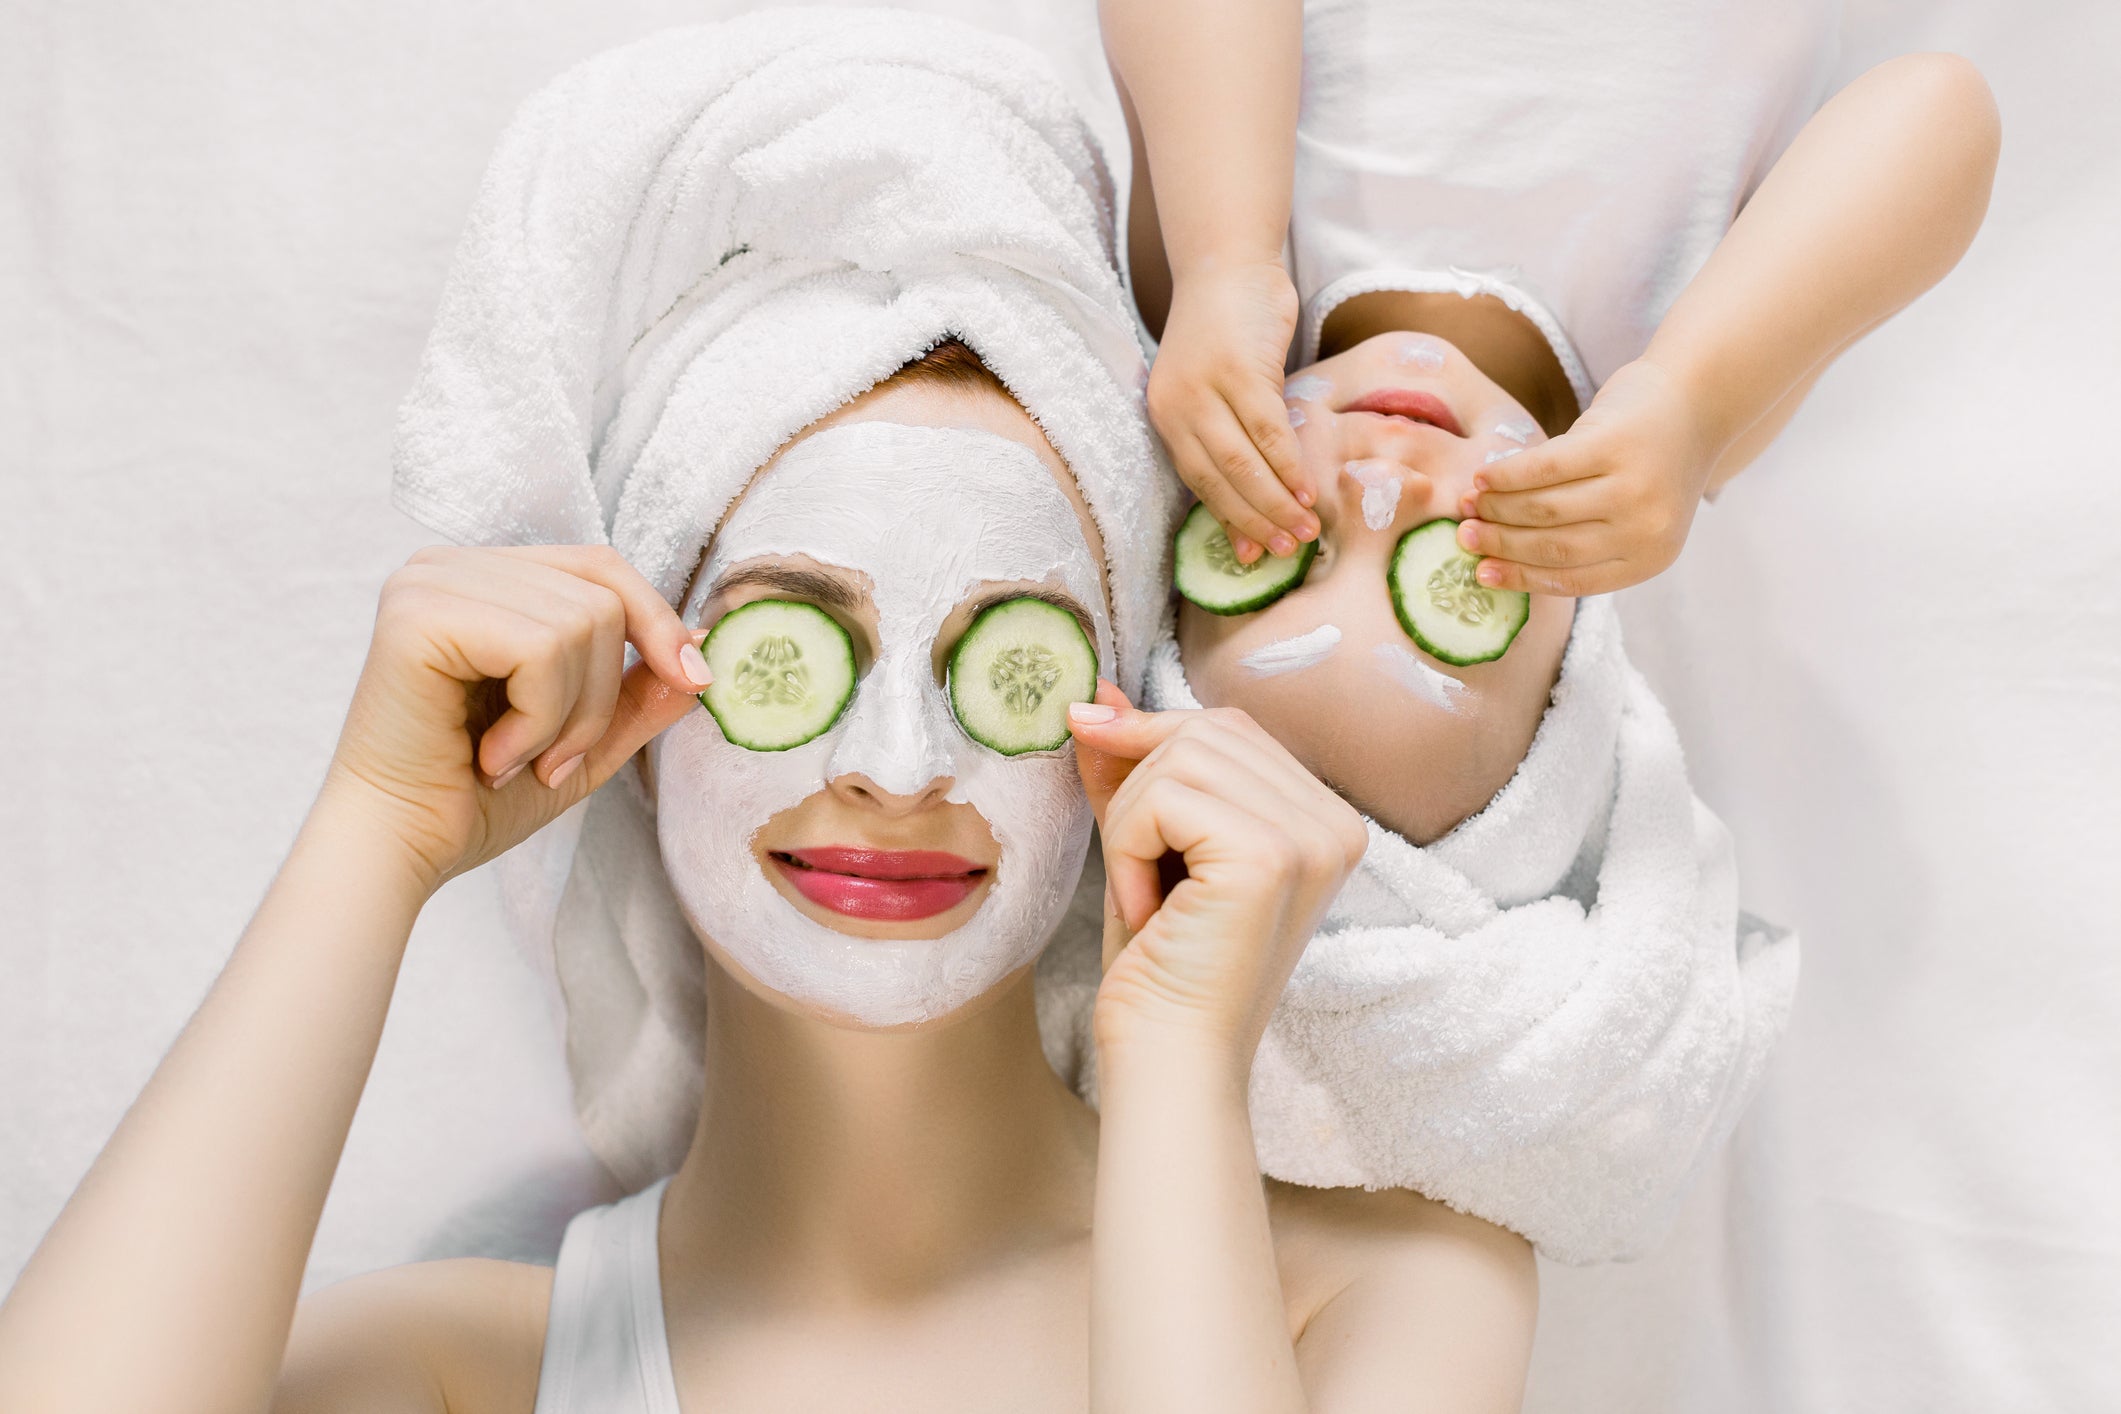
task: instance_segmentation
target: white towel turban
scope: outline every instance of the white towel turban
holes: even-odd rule
[[[430,527],[468,544],[611,543],[675,604],[730,503],[782,444],[949,335],[968,343],[1018,398],[1071,469],[1104,539],[1121,686],[1133,689],[1167,612],[1167,554],[1176,494],[1143,418],[1144,359],[1115,265],[1111,181],[1089,129],[1059,82],[1025,46],[942,18],[875,10],[776,10],[656,35],[583,63],[531,97],[499,141],[457,252],[416,383],[402,409],[395,455],[397,504]],[[631,1187],[672,1169],[688,1145],[700,1095],[703,957],[662,873],[649,806],[627,773],[502,861],[511,924],[560,987],[576,1102],[591,1148]]]

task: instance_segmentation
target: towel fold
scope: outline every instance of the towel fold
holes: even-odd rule
[[[1175,484],[1159,463],[1141,404],[1146,365],[1115,264],[1111,181],[1090,129],[1060,82],[1025,45],[943,18],[879,9],[778,9],[652,36],[579,65],[527,101],[498,144],[456,254],[417,380],[401,411],[395,455],[397,504],[433,529],[471,544],[611,543],[675,605],[728,506],[784,443],[948,336],[970,344],[1037,422],[1072,472],[1103,538],[1117,660],[1107,671],[1131,687],[1164,620]],[[691,1138],[702,1072],[702,955],[661,870],[651,808],[628,772],[501,861],[509,920],[558,993],[578,1111],[591,1147],[629,1188],[671,1171]]]
[[[1525,1235],[1549,1258],[1580,1263],[1640,1254],[1660,1234],[1698,1172],[1735,1125],[1785,1024],[1797,977],[1797,939],[1740,911],[1731,836],[1692,792],[1670,718],[1623,653],[1617,612],[1603,598],[1581,600],[1550,706],[1518,771],[1483,811],[1425,848],[1370,822],[1367,854],[1308,945],[1270,1022],[1255,1063],[1249,1103],[1263,1172],[1305,1186],[1407,1187]],[[1048,952],[1050,1051],[1085,1091],[1095,1084],[1080,1022],[1096,984],[1097,929],[1080,918]],[[1151,707],[1198,707],[1170,639],[1152,652],[1145,691]]]

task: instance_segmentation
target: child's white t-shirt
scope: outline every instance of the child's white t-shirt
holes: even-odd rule
[[[1658,322],[1727,230],[1738,208],[1824,97],[1838,45],[1839,0],[1306,0],[1303,85],[1290,242],[1297,287],[1304,300],[1298,363],[1315,360],[1319,329],[1332,308],[1353,295],[1387,289],[1495,293],[1530,317],[1555,345],[1580,399],[1645,348]]]

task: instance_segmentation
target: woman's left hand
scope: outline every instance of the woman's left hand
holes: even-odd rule
[[[1093,1026],[1101,1050],[1147,1035],[1189,1034],[1248,1066],[1285,984],[1321,916],[1367,847],[1367,831],[1358,813],[1319,781],[1241,710],[1221,709],[1152,713],[1135,710],[1111,684],[1100,683],[1098,705],[1070,713],[1080,769],[1102,833],[1108,884],[1104,979],[1096,1003]],[[1165,892],[1163,862],[1173,852],[1184,859],[1184,878]]]

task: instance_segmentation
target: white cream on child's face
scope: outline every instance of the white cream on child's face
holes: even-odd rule
[[[746,563],[802,557],[865,579],[876,617],[876,655],[835,728],[788,752],[755,752],[730,744],[706,711],[691,714],[662,737],[654,754],[659,839],[667,873],[692,924],[757,982],[813,1009],[877,1028],[931,1021],[963,1007],[1035,957],[1068,904],[1087,848],[1090,820],[1071,750],[1009,758],[976,744],[958,728],[936,669],[937,640],[952,616],[985,586],[1040,585],[1066,592],[1089,611],[1101,663],[1111,662],[1111,636],[1098,574],[1076,513],[1045,465],[1022,444],[985,432],[861,421],[817,433],[784,452],[748,491],[713,542],[686,614],[693,623],[717,581]],[[990,829],[1001,854],[986,895],[970,918],[937,938],[874,938],[835,929],[801,912],[767,877],[755,843],[765,823],[843,780],[859,779],[866,797],[902,817],[926,799],[970,805]]]

